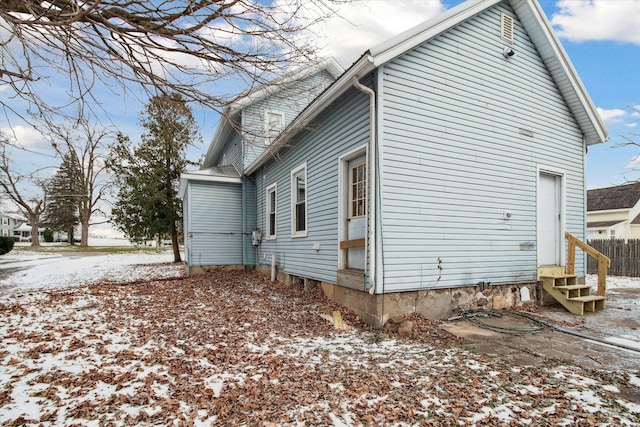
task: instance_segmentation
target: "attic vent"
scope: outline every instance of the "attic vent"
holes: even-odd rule
[[[509,15],[502,13],[501,16],[501,38],[506,41],[510,42],[514,42],[514,18]]]

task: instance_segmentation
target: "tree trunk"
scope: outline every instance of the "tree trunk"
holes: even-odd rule
[[[31,224],[31,247],[40,247],[39,235],[38,231],[39,225],[39,215],[29,215],[29,219]]]
[[[80,247],[88,247],[88,237],[89,223],[88,219],[82,218],[81,223],[81,236]]]
[[[176,221],[174,220],[170,222],[170,234],[172,245],[174,256],[174,262],[177,263],[182,262],[179,248],[178,239],[178,234],[177,232]]]

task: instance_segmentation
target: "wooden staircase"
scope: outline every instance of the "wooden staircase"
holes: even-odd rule
[[[543,283],[543,289],[556,299],[559,302],[570,312],[577,315],[583,315],[585,311],[594,312],[605,308],[606,294],[606,277],[610,262],[609,258],[592,247],[581,241],[570,233],[566,232],[565,237],[568,242],[568,253],[567,272],[564,274],[553,273],[549,274],[541,274],[540,279]],[[591,294],[591,286],[584,284],[578,284],[575,269],[576,249],[578,248],[598,260],[598,285],[597,294]]]
[[[577,284],[577,276],[573,274],[542,276],[540,278],[543,283],[543,289],[550,294],[570,312],[577,315],[583,315],[585,311],[594,312],[605,308],[606,296],[596,295],[591,295],[591,286],[585,285]]]

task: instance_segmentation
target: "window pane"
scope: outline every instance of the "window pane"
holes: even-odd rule
[[[298,176],[296,180],[297,184],[297,199],[296,201],[297,203],[306,201],[305,200],[305,180],[304,175],[300,175],[302,176]]]
[[[276,235],[276,218],[275,213],[271,213],[269,216],[269,235],[272,236]]]
[[[271,191],[270,194],[270,202],[269,211],[271,212],[275,212],[276,200],[276,195],[275,191]]]
[[[305,231],[305,222],[306,210],[306,206],[304,202],[296,204],[296,219],[295,223],[296,227],[296,231]]]

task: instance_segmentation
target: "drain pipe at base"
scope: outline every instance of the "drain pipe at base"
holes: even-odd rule
[[[375,134],[376,136],[376,103],[375,99],[376,95],[375,91],[368,87],[363,85],[359,81],[358,76],[353,76],[352,81],[355,88],[369,95],[370,99],[370,162],[368,163],[370,184],[369,186],[370,190],[368,194],[370,200],[369,204],[372,208],[368,209],[369,219],[369,227],[367,241],[369,249],[369,287],[367,290],[372,296],[375,292],[376,257],[375,232],[375,223],[376,202],[375,198],[376,166],[377,162],[376,155]]]

